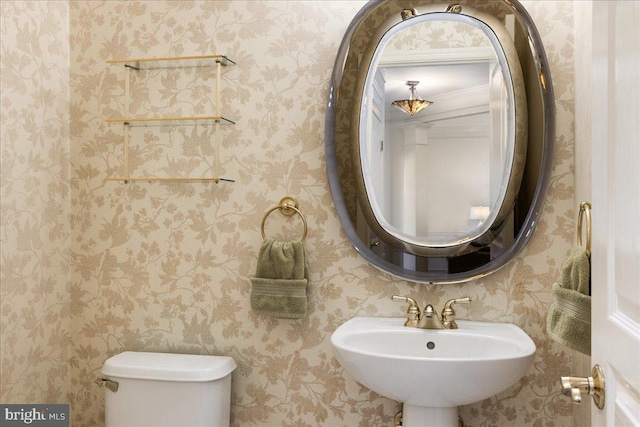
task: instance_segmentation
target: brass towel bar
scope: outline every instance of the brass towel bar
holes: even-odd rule
[[[591,253],[591,241],[592,233],[591,210],[591,206],[589,202],[582,202],[580,205],[580,209],[578,218],[577,231],[577,242],[579,246],[582,246],[582,235],[583,215],[586,219],[586,233],[585,250],[586,254],[590,259]]]
[[[279,210],[282,215],[289,216],[296,214],[301,218],[304,227],[302,236],[301,241],[304,242],[306,238],[307,234],[307,223],[305,218],[301,211],[298,208],[298,204],[296,200],[291,197],[284,197],[280,202],[278,206],[274,207],[267,211],[262,220],[261,227],[261,232],[263,239],[266,238],[265,229],[265,224],[268,216],[274,211]]]

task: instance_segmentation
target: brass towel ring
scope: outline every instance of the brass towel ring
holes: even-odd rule
[[[580,209],[578,218],[577,231],[577,242],[579,246],[582,246],[582,228],[583,214],[586,218],[586,236],[585,251],[587,256],[590,257],[591,253],[591,240],[592,232],[591,211],[591,207],[590,203],[586,202],[582,202],[580,205]]]
[[[307,234],[307,223],[305,217],[299,209],[296,200],[290,197],[285,197],[280,201],[279,205],[269,210],[264,216],[262,220],[261,227],[261,232],[263,239],[266,238],[265,231],[265,225],[267,218],[270,214],[276,210],[280,210],[280,213],[286,216],[290,216],[294,214],[298,214],[302,220],[304,228],[303,233],[301,240],[303,242],[305,241]]]

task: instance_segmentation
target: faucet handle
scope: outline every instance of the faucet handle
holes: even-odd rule
[[[442,312],[442,319],[443,325],[445,329],[457,329],[458,327],[455,318],[455,312],[452,305],[456,303],[461,304],[459,303],[467,304],[471,302],[471,300],[468,296],[463,298],[458,298],[452,299],[446,302],[444,308]]]
[[[420,310],[415,300],[409,297],[405,297],[396,295],[392,295],[392,300],[396,302],[405,302],[409,303],[409,307],[407,311],[407,320],[403,326],[416,327],[420,318]]]

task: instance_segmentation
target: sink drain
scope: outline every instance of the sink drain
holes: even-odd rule
[[[431,350],[435,348],[435,343],[431,341],[426,344],[426,347]]]

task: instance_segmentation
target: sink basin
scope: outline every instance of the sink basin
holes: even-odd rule
[[[403,426],[457,425],[457,407],[482,400],[507,389],[514,384],[527,372],[533,361],[536,348],[534,343],[524,331],[512,324],[457,320],[459,330],[405,328],[403,318],[379,318],[355,317],[337,328],[330,338],[338,359],[346,371],[361,384],[382,395],[403,403]]]

